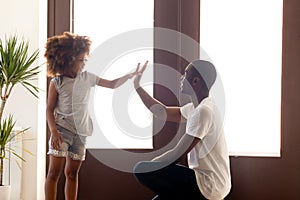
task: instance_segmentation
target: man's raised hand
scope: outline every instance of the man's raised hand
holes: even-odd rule
[[[140,68],[140,64],[139,62],[136,70],[136,72],[138,72],[135,77],[134,80],[134,85],[135,89],[139,88],[140,86],[140,82],[142,75],[146,68],[148,63],[148,61],[146,61],[141,69]]]

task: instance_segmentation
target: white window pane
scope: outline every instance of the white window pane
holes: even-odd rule
[[[282,0],[247,0],[249,1],[231,0],[226,1],[220,0],[201,0],[200,33],[200,43],[203,50],[209,55],[210,59],[216,66],[221,77],[225,92],[226,103],[225,122],[225,130],[230,152],[233,155],[280,156],[280,126],[281,92],[281,66],[282,44]]]
[[[131,34],[131,36],[135,34],[134,30],[139,30],[147,28],[153,28],[154,1],[150,1],[130,0],[126,1],[122,0],[112,0],[108,1],[100,0],[74,0],[74,33],[81,35],[86,35],[90,37],[92,41],[92,49],[90,57],[87,63],[87,70],[97,74],[102,78],[111,80],[124,75],[135,70],[138,62],[144,63],[147,59],[151,66],[153,58],[153,49],[133,46],[131,49],[131,44],[141,38],[133,38],[133,40],[127,40],[116,43],[115,42]],[[115,90],[100,87],[96,87],[94,96],[92,96],[94,104],[92,108],[93,117],[95,117],[94,123],[95,130],[92,136],[88,137],[87,148],[152,148],[152,116],[135,93],[132,80],[130,80],[123,85]],[[116,101],[118,105],[124,105],[124,109],[117,111],[114,110]],[[150,35],[146,40],[153,44],[153,35]],[[152,85],[145,87],[151,95],[152,93]],[[116,100],[118,94],[121,94],[121,98]],[[122,95],[123,93],[128,95]]]

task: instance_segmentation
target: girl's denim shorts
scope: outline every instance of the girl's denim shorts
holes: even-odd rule
[[[49,148],[48,155],[52,155],[56,157],[69,157],[74,160],[78,160],[83,161],[85,160],[86,150],[85,146],[86,144],[86,136],[81,136],[70,131],[64,128],[57,125],[57,129],[60,134],[61,134],[62,140],[63,141],[61,145],[59,150],[54,149],[51,145],[51,137],[49,140]]]

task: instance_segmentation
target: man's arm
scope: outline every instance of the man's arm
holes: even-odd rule
[[[176,122],[183,122],[184,119],[182,118],[180,110],[180,107],[168,107],[163,104],[159,101],[148,94],[142,87],[139,87],[135,89],[146,107],[151,111],[156,118],[169,121]]]
[[[191,151],[200,140],[199,138],[191,136],[187,134],[184,134],[180,140],[174,148],[159,156],[153,159],[152,160],[152,161],[156,161],[165,162],[169,164],[173,163],[177,163],[180,161],[182,156],[184,156]]]
[[[135,77],[134,82],[134,86],[137,92],[145,106],[153,113],[156,118],[169,121],[176,122],[183,122],[185,119],[181,117],[180,107],[170,107],[166,106],[162,103],[148,94],[140,85],[140,81],[143,73],[145,70],[148,63],[148,60],[137,74]],[[140,63],[139,62],[137,69],[139,69],[140,65]]]

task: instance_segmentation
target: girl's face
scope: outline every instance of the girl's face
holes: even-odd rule
[[[77,73],[76,74],[81,72],[83,69],[85,65],[85,63],[87,60],[87,55],[88,54],[84,53],[82,54],[81,54],[77,57],[76,57],[73,68],[73,73]]]

